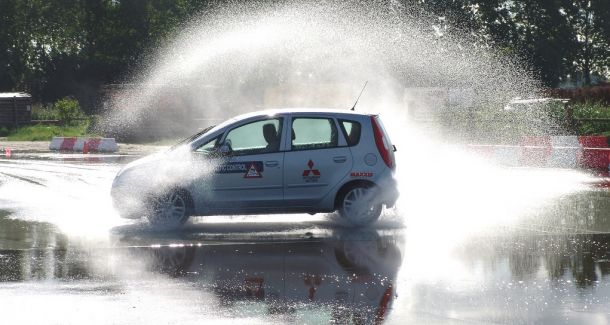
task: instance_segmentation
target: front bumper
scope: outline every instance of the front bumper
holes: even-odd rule
[[[126,186],[117,186],[113,185],[111,192],[111,196],[114,208],[119,212],[119,214],[122,218],[133,219],[138,219],[143,215],[146,210],[146,206],[145,201],[138,193],[138,192],[131,188]]]

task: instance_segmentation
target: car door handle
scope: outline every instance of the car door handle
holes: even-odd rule
[[[346,156],[335,156],[334,158],[333,156],[333,161],[337,163],[342,163],[346,162],[347,158]]]
[[[265,164],[266,167],[277,167],[279,164],[279,162],[277,161],[266,161]]]

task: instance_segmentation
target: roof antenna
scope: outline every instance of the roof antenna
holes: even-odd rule
[[[359,99],[361,96],[368,83],[368,81],[366,81],[360,93],[351,109],[351,111],[354,111]]]

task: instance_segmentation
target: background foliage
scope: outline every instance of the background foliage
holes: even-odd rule
[[[1,0],[0,5],[0,91],[26,91],[33,94],[35,101],[49,103],[69,95],[75,96],[86,111],[91,111],[101,85],[119,82],[138,67],[152,50],[172,36],[196,14],[222,4],[208,0]],[[465,35],[481,45],[498,49],[504,53],[521,57],[549,88],[565,85],[587,86],[610,77],[610,0],[401,0],[406,15],[412,15],[429,28],[431,37],[450,37],[454,34]]]
[[[146,54],[174,32],[195,13],[204,8],[205,1],[184,0],[1,0],[0,5],[0,91],[16,90],[30,92],[37,101],[50,102],[74,94],[86,109],[90,108],[101,85],[119,81],[128,73],[137,67]]]

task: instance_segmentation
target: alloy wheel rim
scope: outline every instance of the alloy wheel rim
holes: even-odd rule
[[[153,217],[156,222],[166,224],[180,221],[184,216],[186,212],[186,203],[184,199],[178,193],[173,193],[156,201],[154,206]]]
[[[343,209],[350,220],[356,222],[364,222],[372,218],[374,215],[376,207],[373,203],[373,199],[371,193],[371,191],[365,188],[358,187],[353,189],[348,192],[343,201]]]

